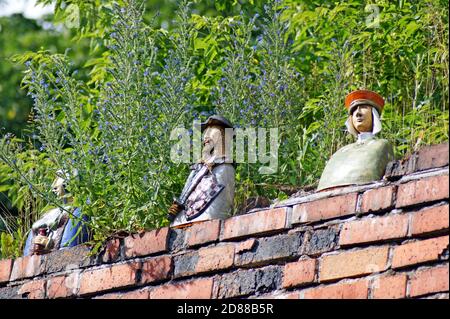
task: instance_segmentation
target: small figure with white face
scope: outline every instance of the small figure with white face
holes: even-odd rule
[[[169,210],[167,218],[171,221],[171,226],[181,227],[196,222],[213,219],[224,219],[229,216],[232,211],[234,202],[235,180],[235,168],[227,150],[225,141],[227,132],[231,132],[232,137],[232,124],[222,116],[215,115],[208,118],[206,122],[201,124],[201,129],[203,133],[202,146],[202,157],[200,162],[191,166],[191,172],[179,197],[175,199]]]
[[[319,183],[318,190],[328,189],[341,186],[365,184],[382,179],[388,162],[393,160],[394,158],[392,145],[386,139],[378,139],[374,136],[381,131],[381,126],[380,115],[384,106],[384,101],[382,97],[374,92],[366,90],[358,90],[350,93],[345,100],[345,105],[348,111],[349,116],[345,124],[349,133],[357,138],[357,142],[346,146],[340,149],[330,158],[323,172]]]
[[[54,208],[45,213],[42,217],[33,224],[28,236],[23,253],[26,256],[35,254],[40,255],[48,252],[66,247],[72,247],[87,241],[89,236],[86,226],[84,222],[87,220],[86,216],[82,216],[80,208],[75,208],[71,206],[72,197],[66,191],[66,185],[69,175],[58,169],[56,178],[52,184],[52,190],[62,202],[64,206]]]

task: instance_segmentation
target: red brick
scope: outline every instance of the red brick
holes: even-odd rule
[[[375,218],[367,218],[360,220],[345,223],[340,234],[339,244],[342,246],[354,244],[374,242],[383,240],[406,237],[408,229],[408,215],[391,215],[391,216]]]
[[[19,295],[25,296],[29,299],[44,299],[45,297],[45,280],[34,280],[26,283],[21,286],[18,292]]]
[[[396,299],[405,298],[406,294],[406,288],[407,276],[404,274],[397,274],[399,275],[384,276],[375,278],[373,283],[372,294],[372,298],[377,299]]]
[[[126,237],[124,241],[125,251],[125,257],[128,258],[139,256],[151,255],[152,254],[167,251],[168,247],[168,238],[169,228],[167,227],[154,230],[140,234],[136,234]]]
[[[170,272],[172,267],[172,261],[171,257],[167,256],[157,257],[146,260],[142,262],[141,283],[148,283],[163,280],[169,277]]]
[[[129,291],[130,292],[115,293],[111,293],[100,296],[95,297],[94,299],[149,299],[150,297],[150,292],[148,288],[142,288],[144,289]]]
[[[362,196],[361,211],[366,213],[369,212],[373,212],[385,210],[390,208],[394,206],[394,200],[395,186],[389,186],[380,188],[368,190]]]
[[[136,283],[136,273],[139,268],[140,270],[140,263],[129,263],[125,264],[115,265],[110,267],[86,271],[81,274],[79,295],[83,295],[93,293],[120,287],[126,287]]]
[[[224,221],[223,233],[221,237],[222,240],[232,239],[250,235],[262,234],[285,229],[286,221],[286,208],[279,208],[277,209],[266,210],[244,215],[238,216],[230,218]]]
[[[330,219],[339,217],[355,213],[357,198],[358,194],[356,193],[334,197],[322,199],[311,202],[299,204],[294,206],[292,217],[292,223],[302,223]]]
[[[195,272],[199,273],[217,270],[224,269],[228,268],[232,266],[234,261],[234,245],[223,245],[219,246],[211,247],[200,249],[198,252],[198,261],[195,268]]]
[[[220,220],[212,220],[210,221],[206,221],[194,224],[190,227],[186,229],[187,242],[187,246],[189,247],[202,244],[216,241],[219,237],[220,229]]]
[[[306,290],[300,293],[300,297],[306,299],[368,299],[368,280],[359,280],[357,281],[342,283],[332,284],[334,285],[321,286],[314,288]]]
[[[410,296],[413,297],[427,294],[431,293],[442,292],[449,292],[449,265],[447,264],[446,266],[442,266],[418,271],[414,274],[410,280]]]
[[[66,276],[61,276],[50,278],[47,282],[47,296],[49,299],[70,297],[76,295],[79,283],[80,273],[73,273]]]
[[[427,146],[423,148],[418,151],[417,170],[424,170],[432,168],[436,168],[445,166],[449,165],[449,146],[448,142],[442,144]]]
[[[150,298],[153,299],[210,299],[212,296],[213,282],[213,278],[205,278],[203,279],[196,279],[189,282],[185,282],[168,284],[156,287],[150,293]]]
[[[428,208],[420,211],[412,215],[411,228],[411,235],[420,235],[425,234],[436,231],[444,230],[449,228],[449,204]]]
[[[13,260],[11,259],[3,259],[5,260],[0,260],[0,283],[8,282],[10,277],[11,272],[13,263]]]
[[[106,245],[104,254],[102,259],[104,263],[107,263],[116,261],[120,256],[120,240],[116,238],[117,239],[112,239],[107,242]]]
[[[315,276],[316,259],[306,259],[295,262],[286,264],[284,268],[283,287],[284,288],[292,287],[302,285],[308,283],[314,282]]]
[[[434,238],[425,240],[412,242],[399,246],[394,249],[392,264],[392,268],[398,268],[421,263],[437,260],[439,260],[441,254],[446,250],[448,250],[449,244],[449,236],[444,236],[442,237]]]
[[[389,247],[384,246],[382,247],[370,248],[361,250],[345,252],[321,257],[321,261],[319,277],[321,282],[337,279],[350,277],[354,277],[381,271],[387,269],[388,251]]]
[[[235,252],[236,254],[251,250],[255,245],[257,242],[258,241],[254,238],[251,238],[237,244],[235,248]]]
[[[10,281],[26,278],[34,277],[42,273],[44,268],[45,262],[45,256],[34,255],[30,256],[20,257],[15,259],[11,273]]]
[[[435,176],[426,178],[419,180],[413,181],[400,185],[398,189],[397,201],[396,206],[397,208],[429,202],[434,201],[445,199],[449,198],[449,175],[443,176]]]

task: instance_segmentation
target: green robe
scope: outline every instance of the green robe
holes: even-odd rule
[[[319,183],[318,190],[339,186],[365,184],[382,179],[384,175],[387,164],[394,159],[393,148],[391,144],[386,139],[377,139],[372,136],[364,140],[347,145],[338,150],[329,160],[323,172]]]

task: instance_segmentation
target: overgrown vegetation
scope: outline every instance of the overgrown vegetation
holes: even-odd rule
[[[131,0],[111,7],[110,19],[101,30],[91,24],[80,28],[80,37],[93,37],[95,42],[104,46],[104,55],[85,66],[90,78],[81,78],[67,56],[40,51],[20,56],[17,60],[28,65],[23,84],[34,101],[32,127],[26,141],[5,135],[0,145],[0,175],[2,186],[19,210],[19,218],[4,220],[8,226],[2,240],[2,256],[18,255],[31,222],[56,202],[49,192],[49,186],[56,170],[61,168],[68,172],[78,172],[68,185],[77,206],[90,218],[89,225],[97,247],[110,235],[121,230],[132,231],[166,225],[165,213],[173,197],[178,194],[187,176],[187,165],[170,162],[170,131],[176,127],[190,127],[194,119],[204,119],[211,113],[221,113],[239,127],[279,127],[279,166],[276,174],[264,175],[259,173],[260,164],[243,164],[238,166],[237,175],[236,208],[249,196],[261,195],[272,199],[288,197],[290,190],[312,185],[318,180],[327,159],[351,138],[345,133],[343,100],[346,94],[355,88],[368,88],[378,92],[386,98],[382,135],[394,144],[397,158],[423,145],[448,141],[448,5],[442,1],[402,2],[378,1],[376,7],[367,7],[364,1],[340,2],[322,1],[320,5],[312,1],[268,1],[263,5],[249,3],[241,7],[256,15],[210,16],[194,14],[187,2],[181,2],[172,30],[161,29],[157,19],[146,22],[143,18],[144,6]],[[98,29],[97,33],[85,32],[90,28]]]

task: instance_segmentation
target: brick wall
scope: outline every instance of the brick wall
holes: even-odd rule
[[[324,192],[305,194],[276,204],[271,207],[222,221],[217,220],[200,223],[181,230],[164,228],[109,241],[104,251],[96,256],[90,256],[88,247],[80,246],[43,255],[0,261],[0,298],[232,298],[236,297],[253,298],[449,298],[449,196],[448,143],[424,148],[407,159],[390,163],[383,181],[356,187],[346,187]]]

